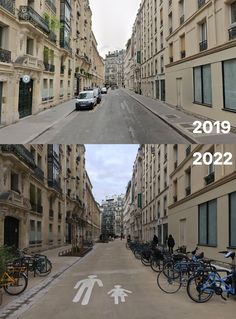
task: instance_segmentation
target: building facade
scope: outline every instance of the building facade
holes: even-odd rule
[[[105,200],[103,200],[101,205],[102,209],[102,233],[107,236],[121,236],[121,234],[124,234],[123,220],[124,206],[124,195],[118,195],[120,196],[115,195],[115,196],[110,197]]]
[[[144,241],[151,241],[155,233],[158,238],[160,244],[166,246],[168,235],[172,234],[175,240],[175,248],[186,245],[189,252],[197,246],[204,252],[206,257],[223,262],[225,257],[217,252],[228,249],[236,250],[236,238],[235,234],[236,224],[236,145],[226,145],[222,144],[214,145],[163,145],[141,145],[138,154],[141,176],[140,186],[138,191],[131,187],[126,194],[125,202],[130,200],[130,207],[126,210],[124,228],[129,230],[132,239],[136,239]],[[193,156],[197,151],[201,154],[232,154],[232,165],[215,165],[211,164],[195,165]],[[135,212],[135,206],[139,208],[141,215],[141,232],[139,236],[135,233],[135,227],[133,227]],[[135,172],[137,168],[135,163],[132,181],[136,181]],[[141,197],[136,198],[136,194]]]
[[[118,51],[110,52],[108,53],[105,58],[105,84],[108,86],[112,86],[112,85],[120,87],[124,86],[124,66],[125,50],[119,50],[121,51],[116,50]]]
[[[86,180],[85,161],[85,147],[82,145],[0,145],[0,165],[1,169],[0,196],[0,209],[1,213],[0,226],[0,245],[4,245],[13,246],[21,248],[28,247],[33,250],[46,249],[52,247],[57,247],[69,243],[73,245],[82,245],[85,239],[85,233],[90,227],[90,220],[86,220],[86,208],[90,206],[85,195]],[[91,219],[96,227],[100,228],[99,218],[100,216],[99,210],[95,207],[90,212]],[[92,234],[92,239],[96,239],[97,234],[94,230]]]
[[[92,14],[88,0],[64,0],[60,1],[50,0],[37,1],[31,0],[16,0],[12,1],[1,1],[0,8],[0,124],[4,125],[13,123],[24,117],[37,113],[45,109],[71,99],[81,90],[85,87],[91,86],[94,75],[93,68],[99,68],[99,77],[103,77],[102,60],[96,53],[96,57],[93,49],[97,42],[93,40],[91,18]]]
[[[206,0],[173,0],[169,1],[155,0],[142,0],[134,26],[134,30],[141,28],[140,52],[141,58],[141,88],[142,94],[167,103],[168,104],[185,110],[190,113],[199,115],[203,117],[221,121],[226,120],[230,121],[232,125],[236,127],[236,99],[235,75],[236,65],[236,26],[236,1]],[[140,28],[136,22],[140,20]],[[134,41],[134,33],[130,41]]]

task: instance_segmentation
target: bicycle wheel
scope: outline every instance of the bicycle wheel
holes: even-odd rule
[[[142,265],[143,264],[145,266],[150,266],[151,265],[151,261],[149,257],[149,259],[144,257],[143,255],[141,258]]]
[[[135,255],[136,259],[139,259],[140,261],[141,257],[141,251],[137,250],[134,251],[134,257]]]
[[[168,263],[167,261],[163,267],[163,272],[165,275],[165,276],[170,278],[171,279],[178,279],[180,276],[180,270],[176,263],[172,261],[169,261]]]
[[[36,263],[35,267],[36,273],[40,276],[46,276],[50,273],[52,269],[52,265],[50,261],[46,258],[39,258],[39,259]]]
[[[28,283],[28,279],[26,275],[23,273],[9,273],[9,275],[13,280],[14,278],[14,283],[10,283],[9,285],[5,286],[4,287],[5,292],[9,294],[10,295],[18,295],[22,293],[27,287]]]
[[[163,260],[157,259],[152,259],[151,262],[151,267],[154,272],[158,272],[158,273],[162,271],[163,269],[163,264],[164,266]]]
[[[208,275],[202,274],[196,274],[189,279],[187,285],[187,293],[190,298],[194,301],[198,303],[203,303],[209,301],[212,297],[214,293],[214,292],[211,288],[211,283],[208,277]]]
[[[177,279],[172,272],[173,276],[172,279],[170,276],[166,276],[165,272],[163,270],[158,274],[157,279],[157,283],[160,289],[164,292],[169,294],[173,294],[179,291],[182,285],[180,276],[178,275]]]

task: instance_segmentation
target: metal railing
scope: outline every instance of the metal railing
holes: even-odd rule
[[[7,144],[9,145],[2,145],[1,147],[1,151],[7,153],[11,153],[15,155],[21,160],[25,163],[32,168],[36,168],[36,164],[35,163],[34,158],[30,151],[29,151],[22,145],[17,145],[11,144],[13,145]]]
[[[13,14],[15,14],[15,0],[0,0],[0,6],[1,6],[8,11]]]
[[[0,48],[0,62],[7,63],[11,63],[11,51],[10,51]]]
[[[44,32],[44,33],[49,34],[50,32],[49,26],[48,25],[45,19],[41,16],[30,6],[20,6],[19,9],[19,14],[18,12],[19,20],[29,21],[27,22],[29,22],[37,28]]]

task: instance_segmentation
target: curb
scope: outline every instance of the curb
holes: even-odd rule
[[[123,91],[126,93],[135,100],[141,105],[143,106],[149,111],[156,116],[173,129],[183,137],[188,140],[191,144],[199,144],[199,141],[196,140],[188,136],[185,132],[178,128],[173,124],[169,123],[166,119],[161,116],[154,111],[143,103],[143,102],[140,101],[134,96],[125,90]]]

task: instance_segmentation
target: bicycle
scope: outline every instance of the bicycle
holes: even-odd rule
[[[18,295],[22,293],[27,287],[28,283],[28,278],[25,273],[26,269],[25,267],[21,267],[7,266],[7,270],[4,272],[0,278],[0,289],[3,288],[5,292],[9,294],[10,295]]]
[[[194,301],[198,303],[203,303],[208,301],[212,298],[214,294],[221,296],[222,300],[228,300],[222,294],[226,293],[229,299],[230,295],[235,296],[236,294],[236,273],[235,256],[235,252],[222,251],[218,253],[224,253],[226,258],[231,258],[232,260],[231,271],[222,270],[228,274],[222,278],[219,273],[223,271],[221,270],[214,269],[208,273],[205,268],[199,269],[194,275],[189,278],[187,285],[187,292],[189,297]]]
[[[27,275],[28,277],[28,272],[33,272],[35,278],[36,274],[40,276],[46,276],[50,273],[52,269],[52,265],[51,261],[47,258],[47,256],[39,254],[29,255],[27,254],[25,249],[21,250],[18,250],[19,258],[18,258],[13,261],[13,265],[22,267],[22,266],[27,268]]]

